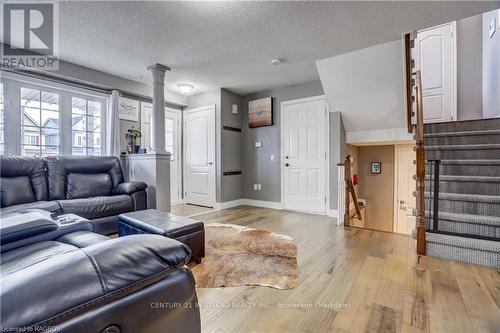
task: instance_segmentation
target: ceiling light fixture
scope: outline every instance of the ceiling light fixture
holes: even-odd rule
[[[276,65],[277,65],[281,64],[282,60],[279,58],[275,58],[271,60],[271,64]]]
[[[188,94],[193,90],[194,86],[190,84],[186,83],[180,83],[182,84],[178,84],[177,86],[182,94]]]

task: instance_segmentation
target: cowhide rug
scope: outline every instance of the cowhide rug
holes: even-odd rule
[[[227,224],[210,223],[205,225],[206,249],[206,255],[201,264],[194,264],[190,265],[196,280],[197,286],[203,288],[226,287],[248,285],[255,285],[266,286],[281,289],[288,289],[295,288],[298,284],[297,259],[297,247],[295,241],[290,237],[266,231],[253,229],[237,225]]]

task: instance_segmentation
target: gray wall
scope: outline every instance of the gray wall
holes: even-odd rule
[[[346,153],[345,130],[341,114],[340,112],[330,112],[330,120],[329,118],[330,132],[329,134],[330,142],[329,152],[330,158],[329,174],[330,180],[330,209],[338,209],[338,168],[337,164],[344,161]]]
[[[242,101],[242,140],[241,144],[243,183],[242,196],[249,199],[279,202],[281,201],[280,147],[280,121],[279,117],[280,109],[280,103],[283,101],[303,98],[315,96],[323,94],[323,89],[320,81],[316,81],[309,83],[296,85],[264,91],[244,97]],[[266,97],[273,97],[273,126],[263,127],[250,129],[248,126],[248,101]],[[256,183],[262,184],[262,189],[259,191],[255,191],[252,185]],[[262,148],[255,148],[255,141],[262,141]],[[271,155],[274,155],[274,161],[271,161]]]
[[[242,166],[241,159],[242,161],[241,151],[242,133],[228,130],[222,129],[224,125],[241,128],[242,122],[242,97],[225,89],[221,89],[220,98],[221,114],[221,172],[228,171],[241,171]],[[225,176],[221,175],[221,202],[225,202],[242,198],[243,179],[244,175],[235,175]],[[232,115],[232,104],[238,105],[238,114]]]
[[[488,35],[488,26],[496,15],[498,20],[498,12],[500,9],[483,14],[483,32],[482,30],[483,40],[483,114],[485,118],[492,117],[500,117],[500,29],[498,29],[498,21],[495,35],[490,39]]]
[[[482,85],[482,15],[478,15],[463,19],[457,21],[457,114],[458,120],[481,119],[483,114],[483,105],[482,96],[483,92]]]

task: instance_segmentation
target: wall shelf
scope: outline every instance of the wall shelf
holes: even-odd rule
[[[223,125],[223,129],[226,130],[237,132],[241,132],[243,130],[240,128],[234,127],[226,125]]]
[[[223,172],[223,176],[239,175],[240,175],[243,173],[239,170],[234,170],[230,171],[225,171]]]

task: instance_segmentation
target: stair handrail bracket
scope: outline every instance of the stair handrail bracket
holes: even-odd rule
[[[420,70],[413,71],[415,63],[411,56],[411,50],[415,45],[416,31],[403,34],[405,76],[406,86],[405,93],[407,101],[407,116],[408,132],[415,135],[416,144],[415,148],[416,156],[416,227],[417,255],[426,255],[426,237],[425,214],[425,167],[426,161],[424,143],[424,129],[421,74]],[[415,105],[415,113],[413,111],[413,105]],[[411,121],[415,115],[415,122]]]

